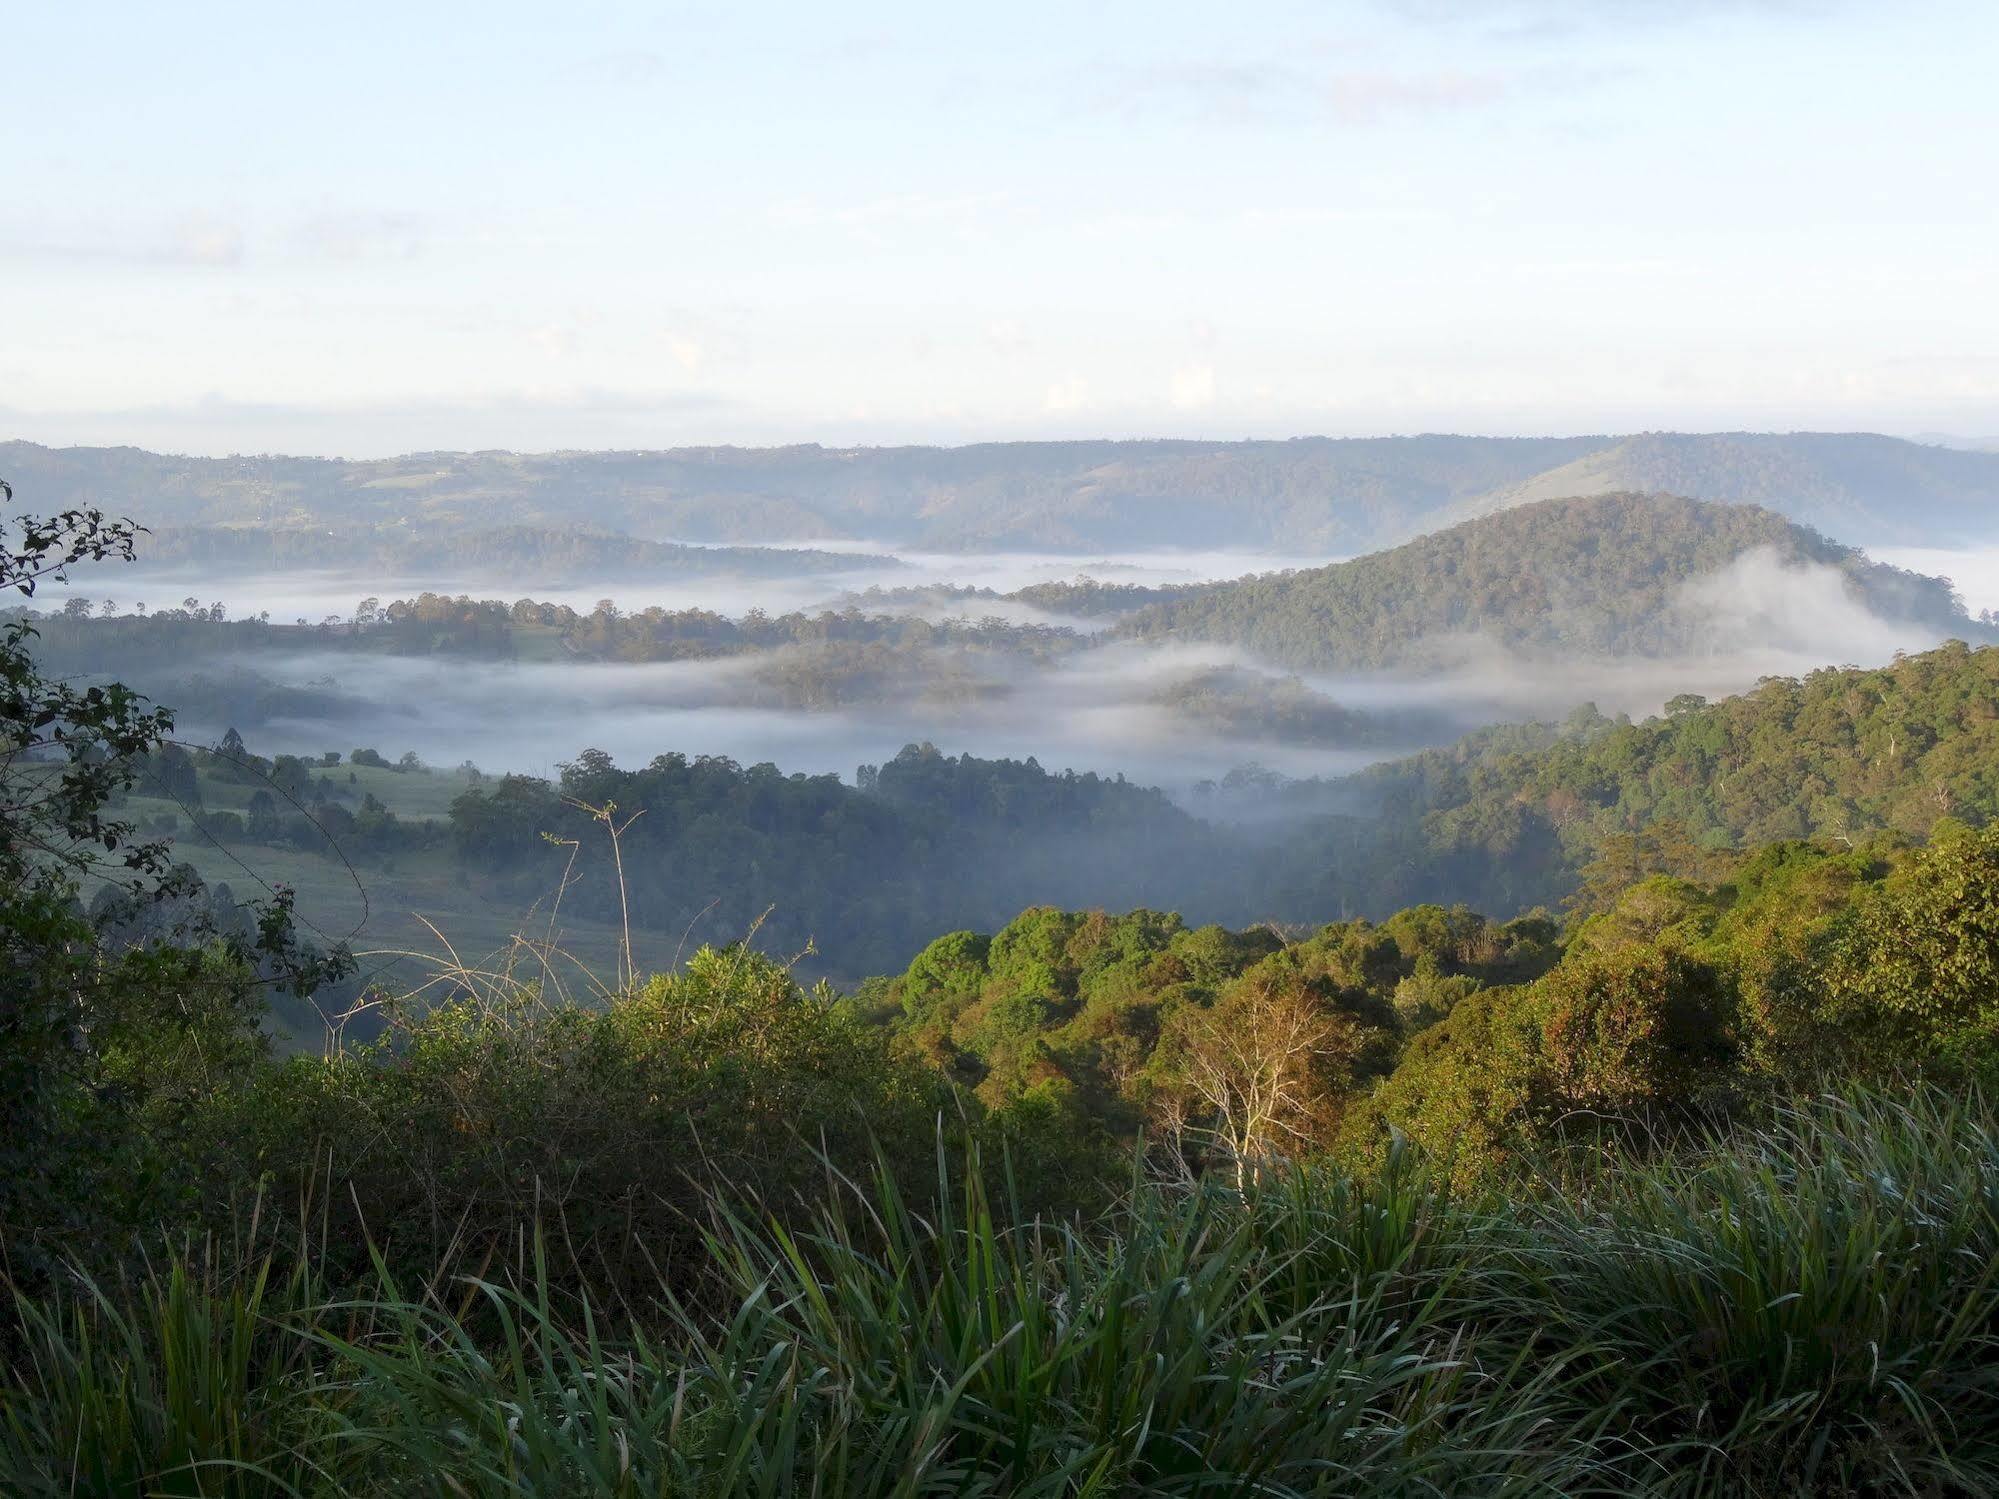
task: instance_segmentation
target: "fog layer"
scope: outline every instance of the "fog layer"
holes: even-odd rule
[[[1723,570],[1684,585],[1673,604],[1689,623],[1689,649],[1662,659],[1518,656],[1474,635],[1437,642],[1436,667],[1420,675],[1312,676],[1292,683],[1356,712],[1387,717],[1368,743],[1310,743],[1254,725],[1216,725],[1171,706],[1174,688],[1202,673],[1228,669],[1281,683],[1286,676],[1234,651],[1212,646],[1091,646],[1047,665],[979,658],[981,690],[947,702],[916,698],[867,709],[781,710],[755,705],[750,679],[767,655],[657,664],[520,664],[323,652],[259,653],[245,667],[280,682],[315,685],[339,696],[336,713],[275,719],[254,731],[264,752],[375,748],[393,756],[412,749],[427,761],[546,775],[587,746],[634,765],[669,750],[846,777],[913,741],[988,757],[1037,758],[1044,766],[1122,774],[1185,795],[1199,782],[1252,762],[1294,777],[1329,776],[1496,721],[1557,717],[1587,701],[1607,712],[1645,716],[1679,693],[1725,696],[1769,675],[1796,675],[1830,664],[1874,665],[1936,642],[1917,627],[1868,614],[1832,567],[1787,567],[1768,554],[1748,553]],[[356,580],[318,576],[214,580],[187,592],[224,598],[234,615],[265,610],[278,619],[352,613]],[[973,558],[913,556],[893,583],[954,583],[1002,590],[1076,574],[1074,558],[1007,554]],[[706,583],[657,594],[625,593],[620,604],[777,611],[824,601],[827,578],[795,583]],[[1221,553],[1149,553],[1106,559],[1088,572],[1117,581],[1181,583],[1308,560]],[[1958,577],[1999,579],[1999,553],[1928,554],[1923,560]],[[978,598],[933,603],[930,610],[980,616],[1008,611]],[[618,590],[568,592],[566,600],[586,608]],[[191,734],[219,733],[224,726],[182,716]]]

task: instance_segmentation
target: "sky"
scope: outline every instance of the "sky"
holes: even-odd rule
[[[774,4],[74,4],[9,8],[0,133],[0,437],[210,453],[288,451],[360,457],[423,449],[652,447],[704,442],[949,442],[1038,437],[1851,428],[1999,438],[1999,5],[1983,0],[1357,0],[1342,3]]]

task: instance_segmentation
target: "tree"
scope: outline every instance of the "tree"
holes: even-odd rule
[[[277,841],[283,831],[275,799],[268,790],[259,788],[251,797],[247,806],[247,835],[257,842],[268,843]]]
[[[1732,998],[1723,976],[1711,966],[1668,949],[1631,948],[1573,955],[1531,989],[1531,1013],[1540,1026],[1541,1077],[1548,1107],[1558,1115],[1569,1111],[1635,1120],[1699,1109],[1732,1069],[1737,1055]]]
[[[1957,822],[1940,823],[1932,842],[1891,877],[1834,920],[1814,956],[1816,971],[1803,979],[1818,989],[1819,1020],[1837,1027],[1875,1066],[1921,1061],[1938,1054],[1973,1071],[1999,1076],[1999,823],[1975,831]]]
[[[1351,1018],[1331,1009],[1305,983],[1250,974],[1212,1007],[1182,1010],[1177,1065],[1182,1087],[1169,1102],[1169,1125],[1184,1128],[1190,1115],[1205,1117],[1216,1154],[1229,1163],[1240,1187],[1269,1160],[1302,1154],[1319,1140],[1351,1075],[1363,1043]]]
[[[260,980],[274,979],[302,995],[349,966],[344,950],[322,959],[294,942],[287,894],[261,910],[224,930],[200,907],[178,915],[202,893],[192,872],[171,867],[163,844],[135,841],[133,826],[110,815],[114,802],[168,753],[173,717],[116,682],[79,689],[43,675],[29,648],[36,631],[23,619],[0,630],[0,1114],[0,1241],[8,1244],[8,1278],[43,1274],[98,1238],[90,1228],[103,1220],[141,1222],[157,1204],[112,1202],[113,1190],[142,1194],[171,1189],[151,1154],[210,1082],[214,1071],[259,1049]],[[29,597],[82,560],[131,559],[137,529],[81,508],[50,517],[15,516],[15,545],[0,547],[0,589]],[[81,896],[96,882],[118,887],[91,902],[100,916],[117,911],[145,940],[118,940],[86,915]],[[0,481],[0,500],[12,503],[12,489]]]
[[[160,845],[134,843],[132,826],[107,816],[107,809],[137,778],[138,757],[161,745],[172,730],[173,717],[117,683],[79,689],[43,676],[29,651],[36,632],[25,620],[15,620],[0,632],[0,815],[0,890],[16,900],[26,894],[60,892],[110,863],[135,880],[164,870],[166,857]],[[0,548],[0,590],[32,598],[44,582],[67,582],[67,569],[79,562],[132,557],[136,527],[86,508],[48,517],[18,516],[19,550]],[[12,487],[0,481],[0,500],[12,503]]]

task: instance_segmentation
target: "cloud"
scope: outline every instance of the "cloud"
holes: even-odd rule
[[[365,209],[324,210],[299,219],[287,229],[257,233],[239,219],[211,210],[197,209],[168,220],[130,224],[85,223],[0,234],[0,257],[38,262],[148,269],[233,269],[274,254],[343,261],[412,258],[420,252],[431,231],[427,219],[416,213]]]
[[[242,227],[235,222],[206,214],[193,214],[179,221],[172,229],[167,244],[167,253],[175,263],[204,266],[234,266],[241,263],[244,256],[245,236]]]
[[[770,217],[783,228],[819,230],[840,229],[866,245],[884,245],[897,235],[910,230],[944,230],[968,237],[988,231],[1003,220],[1020,218],[1020,210],[1004,192],[967,192],[963,193],[909,193],[885,195],[852,202],[831,202],[815,197],[792,197],[772,205]]]
[[[1074,412],[1089,405],[1089,384],[1081,375],[1070,374],[1049,385],[1045,394],[1044,407],[1048,412]]]
[[[1165,113],[1197,121],[1250,124],[1310,121],[1356,127],[1493,106],[1506,100],[1530,81],[1529,74],[1499,70],[1310,67],[1273,60],[1249,62],[1196,62],[1134,70],[1117,70],[1099,78],[1093,96],[1100,106],[1131,114]],[[1535,93],[1560,79],[1543,79],[1536,74]]]
[[[1376,0],[1381,8],[1403,19],[1421,24],[1474,30],[1499,39],[1531,42],[1560,40],[1592,30],[1680,25],[1738,16],[1806,19],[1824,15],[1840,6],[1841,0],[1484,0],[1484,4],[1455,0]]]
[[[421,250],[428,233],[425,219],[412,213],[352,209],[317,213],[301,221],[292,232],[292,243],[307,254],[345,261],[372,259],[413,259]]]
[[[1324,105],[1336,118],[1347,124],[1374,124],[1398,115],[1452,112],[1500,101],[1510,92],[1513,83],[1501,74],[1452,71],[1424,73],[1367,72],[1353,71],[1332,75],[1323,85]]]
[[[1183,365],[1172,374],[1168,397],[1175,408],[1183,411],[1203,409],[1214,404],[1217,384],[1214,366],[1205,363]]]
[[[212,212],[194,211],[166,223],[134,226],[77,225],[41,233],[31,231],[0,235],[0,257],[37,262],[105,265],[133,268],[235,268],[245,260],[246,234],[242,224]]]
[[[1717,572],[1684,584],[1675,603],[1688,619],[1697,623],[1707,649],[1717,654],[1752,649],[1770,650],[1806,660],[1877,663],[1899,650],[1923,650],[1936,643],[1931,632],[1915,623],[1882,618],[1869,610],[1846,575],[1830,565],[1786,563],[1771,547],[1758,547],[1742,554]]]
[[[667,61],[659,52],[645,49],[626,49],[599,53],[572,66],[571,72],[591,83],[606,83],[618,86],[645,89],[661,84],[668,75]]]
[[[87,410],[35,411],[0,405],[0,431],[43,443],[94,445],[134,444],[166,452],[216,454],[275,452],[376,456],[451,448],[529,451],[583,448],[641,448],[711,440],[716,417],[739,410],[734,400],[710,389],[632,390],[576,385],[551,385],[434,397],[352,402],[255,401],[214,391],[188,402]]]

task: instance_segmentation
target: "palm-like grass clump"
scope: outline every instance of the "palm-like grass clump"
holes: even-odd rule
[[[1366,1180],[1310,1169],[1270,1173],[1244,1191],[1135,1186],[1100,1224],[1020,1221],[987,1191],[991,1170],[951,1170],[923,1212],[887,1172],[863,1186],[834,1177],[807,1227],[787,1227],[746,1202],[716,1203],[706,1241],[719,1277],[707,1302],[662,1294],[654,1315],[611,1325],[542,1274],[511,1285],[467,1279],[404,1287],[383,1263],[366,1295],[331,1295],[306,1271],[226,1277],[178,1260],[137,1287],[89,1287],[21,1308],[23,1335],[0,1399],[0,1488],[11,1494],[869,1495],[1991,1493],[1999,1478],[1999,1136],[1981,1102],[1925,1095],[1824,1100],[1662,1161],[1603,1161],[1551,1190],[1456,1194],[1405,1151]]]

